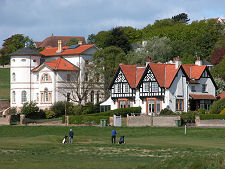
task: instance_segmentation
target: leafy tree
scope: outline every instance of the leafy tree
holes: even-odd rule
[[[43,112],[38,110],[40,109],[38,108],[36,103],[31,101],[30,103],[28,102],[24,103],[22,108],[21,110],[21,114],[23,114],[26,116],[24,117],[31,118],[40,118],[44,116],[45,115],[41,113]]]
[[[106,45],[107,47],[111,46],[115,46],[121,48],[125,53],[129,53],[128,52],[131,48],[131,44],[130,44],[126,35],[124,32],[125,31],[122,31],[120,27],[115,27],[117,28],[113,28],[110,32],[110,36],[106,39]]]
[[[188,23],[189,20],[190,22],[190,19],[188,19],[188,15],[186,13],[183,13],[179,14],[175,16],[172,17],[172,19],[175,23],[176,22]]]
[[[216,65],[220,63],[225,56],[225,45],[220,48],[218,48],[214,49],[214,50],[211,57],[211,63],[214,65]]]
[[[97,51],[93,56],[93,64],[91,65],[95,66],[93,68],[96,73],[96,74],[100,74],[103,75],[104,83],[104,89],[106,93],[106,98],[108,93],[108,88],[112,79],[113,79],[115,73],[120,63],[125,63],[126,65],[126,55],[122,49],[114,46],[110,46],[112,47],[107,47],[104,49]]]
[[[214,77],[218,77],[223,79],[224,81],[225,79],[225,58],[224,56],[223,60],[212,69],[211,72]]]
[[[170,40],[166,37],[158,38],[160,37],[151,37],[146,41],[146,45],[142,46],[138,51],[133,51],[128,53],[127,58],[128,64],[144,64],[146,63],[148,55],[152,60],[154,62],[165,62],[171,59],[172,58],[171,53],[172,49]],[[142,45],[140,44],[139,44],[140,46]]]
[[[88,44],[95,44],[96,42],[96,35],[94,34],[90,34],[89,36],[88,34],[88,39],[87,40]]]
[[[69,39],[71,40],[69,41],[64,45],[69,46],[78,44],[78,40],[76,38],[71,38],[73,39]]]
[[[182,64],[194,64],[194,63],[196,59],[197,58],[192,55],[187,53],[183,53],[182,58],[181,57]]]
[[[4,40],[3,46],[1,50],[2,57],[1,62],[1,64],[9,64],[10,58],[9,54],[16,51],[21,48],[25,47],[26,46],[34,49],[35,48],[34,43],[28,36],[24,36],[23,34],[17,34],[13,35],[9,38]]]
[[[136,43],[142,40],[142,32],[139,30],[129,26],[130,27],[119,27],[121,31],[122,30],[123,31],[127,38],[130,44],[135,43]]]
[[[225,81],[223,79],[219,78],[214,78],[215,81],[218,88],[217,92],[216,90],[216,95],[218,95],[222,93],[224,90],[225,92]]]
[[[96,41],[96,46],[100,48],[104,48],[107,47],[106,42],[110,35],[110,31],[102,31],[98,32],[98,34],[94,37],[95,43]]]

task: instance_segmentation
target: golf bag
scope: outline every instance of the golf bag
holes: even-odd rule
[[[69,136],[65,136],[63,139],[62,144],[67,144],[67,137]]]
[[[126,136],[121,136],[119,142],[119,144],[125,144],[125,142],[124,137]]]

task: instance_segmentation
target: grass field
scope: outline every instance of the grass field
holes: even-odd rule
[[[195,169],[199,168],[210,169],[221,169],[225,167],[225,129],[217,129],[191,128],[187,130],[187,135],[184,135],[184,128],[160,128],[150,127],[130,128],[124,127],[120,128],[116,128],[118,134],[117,139],[121,135],[125,135],[126,145],[121,145],[117,144],[113,145],[110,142],[110,138],[112,127],[101,128],[99,127],[72,127],[75,134],[75,141],[73,145],[67,144],[65,145],[61,144],[62,138],[69,129],[68,127],[64,127],[42,126],[38,127],[4,126],[0,126],[0,169],[61,169],[84,168],[135,168],[139,169],[144,168]]]
[[[9,99],[10,97],[9,93],[10,91],[10,69],[8,68],[0,68],[0,99]]]

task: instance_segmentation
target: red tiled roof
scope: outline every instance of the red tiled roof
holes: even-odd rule
[[[191,97],[196,100],[216,100],[216,97],[212,95],[208,95],[198,94],[190,94],[190,98]]]
[[[64,59],[60,57],[61,58],[59,58],[56,60],[51,61],[49,62],[45,62],[45,64],[52,68],[54,70],[64,70],[77,71],[80,69],[74,65],[70,63]]]
[[[120,67],[126,78],[131,88],[135,88],[138,83],[136,82],[139,82],[145,69],[145,67],[144,66],[132,65],[120,65]]]
[[[136,77],[136,65],[120,65],[120,67],[122,70],[131,88],[135,88],[136,86],[135,87]]]
[[[137,71],[136,80],[137,78],[136,83],[136,87],[138,85],[145,70],[145,67],[137,67]]]
[[[190,79],[196,79],[196,80],[200,78],[202,74],[206,67],[206,65],[202,66],[193,65],[189,64],[183,64],[182,67],[183,67],[185,72]]]
[[[218,99],[222,99],[225,98],[225,91],[223,92],[217,96]]]
[[[68,47],[63,47],[62,50],[64,50],[60,53],[56,53],[56,52],[58,49],[58,47],[52,48],[47,48],[40,52],[42,54],[46,56],[62,56],[69,55],[80,54],[87,50],[88,49],[94,46],[93,44],[91,45],[81,45],[78,47],[74,49],[68,49]]]
[[[60,57],[56,60],[54,60],[49,62],[45,62],[41,65],[46,65],[53,69],[54,70],[64,70],[73,71],[77,71],[80,69],[74,65],[66,60]],[[32,71],[36,71],[42,66],[37,66],[39,67],[34,68]]]
[[[70,41],[70,40],[75,38],[76,39],[83,42],[81,43],[84,45],[86,44],[85,39],[85,37],[81,36],[50,36],[48,37],[44,40],[40,42],[36,41],[35,44],[37,48],[40,47],[57,47],[58,45],[58,40],[61,40],[62,42],[62,46],[65,46],[66,43]]]

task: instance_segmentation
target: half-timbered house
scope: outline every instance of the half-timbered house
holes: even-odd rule
[[[200,64],[198,64],[202,62],[196,62],[196,64],[190,65],[192,64],[187,65],[187,64],[182,65],[180,59],[176,58],[173,64],[155,63],[149,63],[145,66],[131,65],[120,65],[110,86],[111,94],[110,98],[104,103],[102,105],[110,104],[111,109],[114,109],[128,107],[136,107],[140,106],[142,109],[142,114],[151,115],[159,114],[162,109],[168,108],[175,112],[177,111],[182,112],[186,112],[189,110],[195,110],[199,108],[203,108],[208,109],[210,104],[216,99],[215,96],[216,85],[207,67]]]

